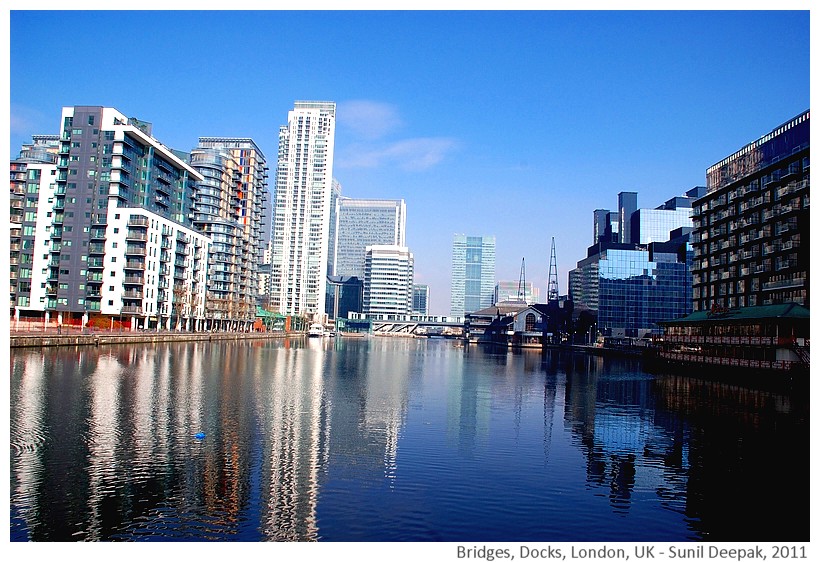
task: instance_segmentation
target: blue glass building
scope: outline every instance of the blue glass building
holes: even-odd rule
[[[455,234],[453,242],[451,291],[451,316],[463,316],[468,313],[492,306],[494,297],[495,283],[495,236],[469,236],[461,234]]]

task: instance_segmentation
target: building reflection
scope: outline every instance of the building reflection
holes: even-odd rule
[[[796,404],[787,394],[694,378],[660,375],[656,377],[645,375],[632,362],[589,356],[560,359],[567,376],[565,422],[586,460],[587,483],[608,497],[612,511],[625,513],[636,500],[636,493],[651,490],[666,508],[685,517],[694,537],[715,540],[785,539],[802,541],[808,535],[809,501],[796,501],[788,518],[759,518],[761,511],[774,513],[782,509],[783,498],[807,498],[808,466],[808,404]],[[785,467],[778,459],[796,457],[806,461]],[[795,519],[805,521],[805,525],[794,525]]]
[[[681,452],[670,450],[669,460],[682,456],[682,464],[686,469],[685,512],[695,530],[710,540],[737,540],[739,528],[744,539],[800,541],[809,536],[810,508],[808,485],[810,481],[809,398],[775,389],[758,388],[688,377],[665,375],[658,377],[655,384],[658,409],[664,424],[683,425]],[[761,517],[759,513],[769,513],[772,517]]]
[[[44,358],[32,353],[19,362],[12,362],[12,380],[10,402],[17,405],[17,415],[12,416],[10,422],[10,447],[15,460],[12,464],[11,495],[15,500],[13,504],[12,519],[16,517],[23,519],[27,527],[34,531],[38,528],[41,517],[38,501],[38,492],[44,469],[40,454],[47,434],[47,429],[44,425],[45,418],[46,384],[44,380]]]
[[[458,350],[431,342],[330,338],[265,343],[192,344],[15,351],[11,359],[11,540],[64,541],[90,540],[245,539],[304,541],[323,539],[323,524],[333,527],[333,536],[368,536],[355,526],[388,514],[401,523],[401,511],[417,489],[431,492],[412,508],[432,513],[440,477],[459,494],[472,484],[460,470],[506,469],[510,454],[529,453],[535,436],[535,464],[526,465],[540,476],[540,434],[543,425],[544,477],[575,469],[576,450],[582,452],[582,482],[618,518],[636,514],[636,502],[651,498],[687,522],[692,538],[735,540],[753,537],[802,540],[808,535],[808,405],[787,394],[676,376],[649,376],[633,361],[559,352],[496,353],[476,346]],[[761,518],[759,513],[783,513],[784,498],[789,498],[789,517]],[[494,436],[515,432],[511,440],[494,442]]]

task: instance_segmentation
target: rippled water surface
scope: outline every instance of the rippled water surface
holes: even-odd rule
[[[445,340],[328,339],[60,349],[11,350],[10,480],[12,541],[220,540],[267,541],[548,541],[809,540],[809,437],[807,396],[681,377],[646,375],[637,361],[542,351],[499,352]]]

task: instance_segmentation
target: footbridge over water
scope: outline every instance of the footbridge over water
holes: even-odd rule
[[[458,317],[409,315],[377,315],[369,317],[362,315],[352,315],[350,319],[361,321],[365,320],[370,322],[373,334],[381,334],[425,336],[451,336],[462,335],[464,328],[464,317]]]

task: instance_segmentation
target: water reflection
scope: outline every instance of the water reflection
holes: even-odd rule
[[[447,540],[808,540],[808,403],[791,395],[681,377],[646,375],[635,361],[527,349],[512,354],[482,347],[457,347],[443,340],[331,339],[13,351],[11,369],[11,540]]]

